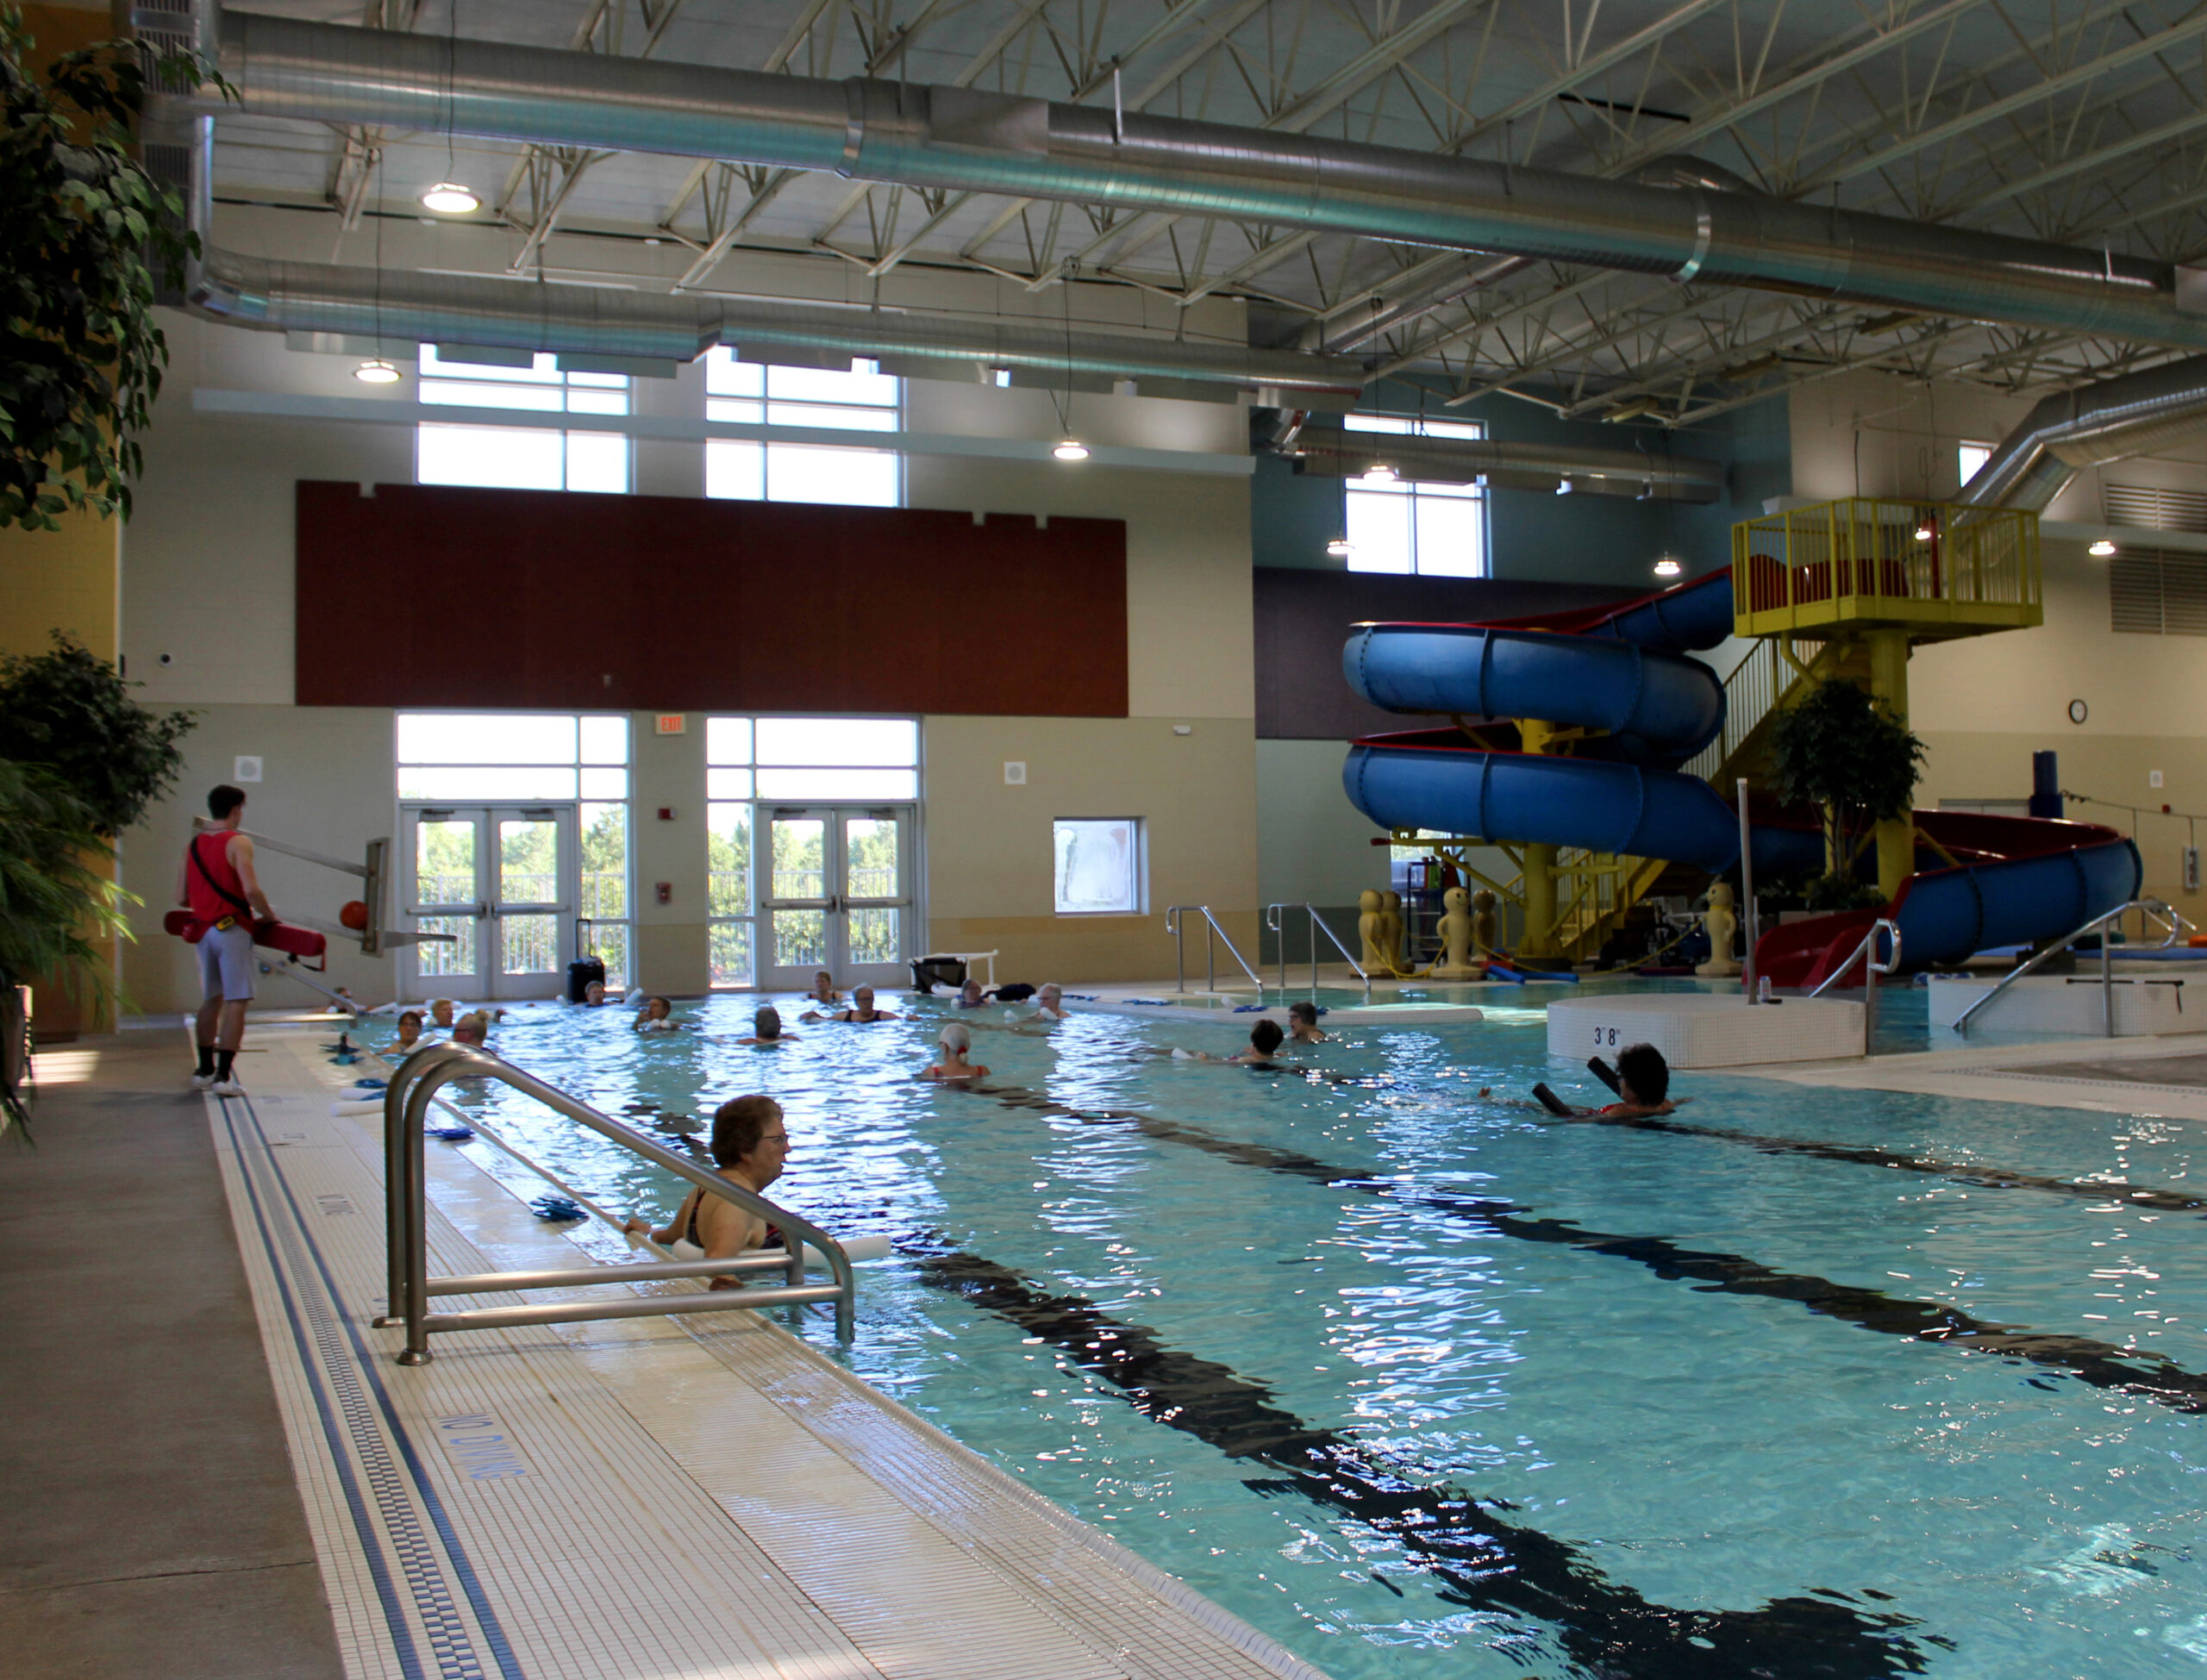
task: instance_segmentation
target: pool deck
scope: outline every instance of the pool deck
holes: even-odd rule
[[[1324,1680],[1316,1669],[874,1391],[760,1314],[741,1312],[473,1332],[438,1338],[428,1366],[397,1366],[398,1331],[372,1328],[385,1291],[380,1115],[334,1115],[353,1077],[322,1052],[337,1023],[326,1017],[290,1027],[254,1024],[247,1097],[203,1102],[344,1672],[349,1677],[788,1677],[788,1680]],[[459,1147],[429,1143],[431,1271],[442,1273],[565,1265],[625,1253],[610,1232],[547,1227],[523,1205],[542,1185],[510,1189]]]
[[[1810,1063],[1751,1065],[1725,1069],[1726,1074],[1824,1087],[1872,1090],[2130,1115],[2150,1114],[2168,1118],[2207,1120],[2207,1033],[2110,1039],[2068,1037],[2029,1043],[1975,1044],[1916,1053]]]

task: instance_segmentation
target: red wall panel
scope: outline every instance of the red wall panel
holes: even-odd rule
[[[300,481],[297,488],[297,696],[299,705],[903,713],[1123,716],[1128,709],[1124,522],[993,515],[978,525],[965,512],[441,487]]]

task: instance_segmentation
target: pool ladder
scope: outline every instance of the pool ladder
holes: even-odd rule
[[[1284,994],[1287,989],[1287,957],[1281,912],[1300,910],[1307,913],[1310,926],[1311,989],[1315,994],[1319,984],[1319,935],[1322,932],[1363,984],[1367,1002],[1371,996],[1372,978],[1331,927],[1324,922],[1316,908],[1307,902],[1277,902],[1265,907],[1265,927],[1275,934],[1280,973],[1280,989]]]
[[[388,1310],[376,1326],[405,1325],[406,1344],[397,1362],[411,1367],[429,1362],[428,1337],[463,1330],[828,1302],[835,1304],[837,1334],[847,1341],[853,1333],[855,1283],[843,1246],[816,1227],[747,1188],[683,1156],[482,1049],[447,1041],[415,1052],[395,1072],[385,1095],[385,1193],[388,1249]],[[425,1121],[439,1088],[463,1076],[496,1079],[697,1186],[766,1220],[783,1233],[790,1247],[721,1259],[672,1259],[636,1264],[431,1277],[427,1258]],[[566,1289],[633,1282],[778,1271],[785,1274],[782,1285],[705,1294],[634,1295],[432,1313],[431,1296]],[[807,1264],[826,1266],[832,1282],[807,1283]]]
[[[1205,931],[1206,972],[1206,992],[1216,992],[1215,941],[1222,943],[1255,986],[1261,999],[1265,984],[1217,921],[1208,905],[1179,905],[1167,908],[1166,914],[1166,932],[1175,938],[1177,991],[1186,993],[1184,941],[1185,914],[1192,912],[1202,916]]]
[[[1954,1031],[1966,1038],[1970,1019],[2006,993],[2010,988],[2056,955],[2068,950],[2076,940],[2098,932],[2099,938],[2100,977],[2103,1008],[2103,1037],[2116,1037],[2111,966],[2113,957],[2109,935],[2124,915],[2136,911],[2144,919],[2160,922],[2169,930],[2158,948],[2169,948],[2194,924],[2165,901],[2148,897],[2131,901],[2093,918],[2016,967],[1990,990],[1970,1004],[1952,1023]]]

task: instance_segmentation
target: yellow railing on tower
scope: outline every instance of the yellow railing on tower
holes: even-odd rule
[[[1734,526],[1734,587],[1736,634],[1746,637],[1891,628],[1906,629],[1915,640],[1939,640],[2040,624],[2043,615],[2038,515],[2028,509],[1993,509],[1928,502],[1855,497],[1804,506]]]

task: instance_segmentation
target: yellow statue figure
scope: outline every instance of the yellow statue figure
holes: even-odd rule
[[[1385,969],[1391,973],[1404,973],[1404,927],[1400,893],[1389,889],[1382,894],[1380,939]]]
[[[1383,896],[1378,890],[1366,890],[1360,895],[1360,915],[1358,927],[1362,952],[1361,965],[1367,975],[1391,972],[1393,965],[1384,958]]]
[[[1731,955],[1737,927],[1734,893],[1728,883],[1717,882],[1709,890],[1709,906],[1702,920],[1710,944],[1710,957],[1696,967],[1695,973],[1706,977],[1733,977],[1741,974],[1741,964]]]
[[[1450,888],[1442,895],[1445,911],[1437,926],[1444,952],[1443,959],[1430,971],[1433,977],[1440,979],[1468,979],[1482,977],[1485,965],[1473,963],[1470,954],[1475,935],[1475,922],[1469,909],[1471,896],[1464,888]]]
[[[1491,956],[1497,952],[1498,925],[1496,895],[1489,890],[1480,889],[1472,894],[1472,937],[1473,946],[1482,955]]]

